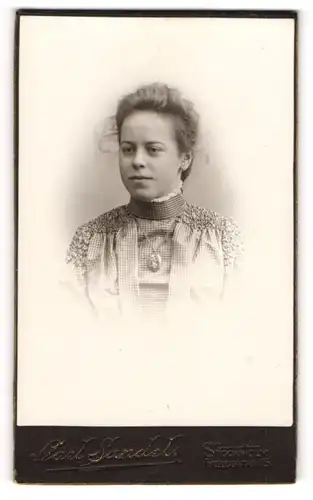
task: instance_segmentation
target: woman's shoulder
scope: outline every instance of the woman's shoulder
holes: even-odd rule
[[[203,230],[211,228],[222,232],[228,232],[239,231],[238,226],[233,218],[229,216],[225,216],[213,210],[208,209],[194,204],[187,203],[186,206],[183,217],[183,221],[187,224],[191,226],[195,229]]]
[[[94,218],[78,227],[76,231],[82,234],[88,235],[92,235],[96,233],[104,233],[117,230],[123,223],[127,219],[127,215],[126,205],[121,205],[102,214]]]
[[[233,217],[223,215],[216,211],[192,204],[187,203],[183,218],[184,223],[191,227],[192,229],[200,231],[214,231],[219,237],[223,249],[225,265],[233,265],[243,253],[243,245],[241,232],[237,223]]]
[[[83,261],[87,255],[92,242],[94,247],[100,245],[104,235],[117,232],[128,219],[128,213],[125,205],[121,205],[96,217],[85,223],[79,226],[76,230],[68,248],[66,257],[66,261],[78,263],[78,261]]]

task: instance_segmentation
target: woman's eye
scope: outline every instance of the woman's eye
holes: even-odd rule
[[[151,154],[156,154],[160,152],[161,151],[160,148],[159,148],[155,146],[151,146],[148,148],[148,152]]]
[[[128,154],[132,154],[133,150],[134,149],[130,146],[123,146],[122,149],[123,154],[130,155]]]

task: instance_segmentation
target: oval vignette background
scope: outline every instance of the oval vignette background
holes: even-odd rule
[[[294,21],[286,19],[156,19],[57,17],[23,17],[21,21],[20,51],[19,244],[18,424],[123,425],[131,424],[220,425],[290,425],[292,421],[293,344],[293,102]],[[114,113],[118,98],[140,85],[152,81],[163,81],[176,86],[195,103],[201,117],[201,139],[194,168],[185,190],[186,200],[234,217],[242,230],[245,247],[245,259],[237,294],[240,305],[230,332],[208,331],[207,337],[192,331],[193,338],[150,340],[136,339],[136,333],[114,337],[103,331],[103,339],[82,336],[66,322],[66,310],[59,293],[58,278],[66,248],[77,226],[128,200],[119,177],[116,152],[102,154],[98,146],[98,132],[104,120]],[[108,384],[118,367],[124,371]]]

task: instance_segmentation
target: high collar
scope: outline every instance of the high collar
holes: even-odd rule
[[[131,198],[129,203],[127,207],[129,212],[141,218],[157,220],[162,220],[176,217],[180,215],[183,211],[185,207],[185,200],[181,194],[177,194],[177,195],[165,201],[152,202],[148,202],[137,200]]]

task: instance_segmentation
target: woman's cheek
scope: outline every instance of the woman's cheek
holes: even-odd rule
[[[122,175],[126,175],[129,170],[131,163],[128,159],[128,161],[124,158],[120,158],[119,164],[120,166],[120,170]]]

